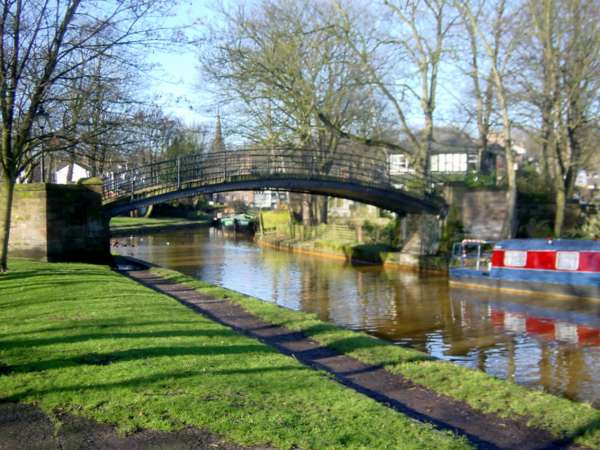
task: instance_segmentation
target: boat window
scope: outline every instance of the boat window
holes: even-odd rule
[[[579,266],[579,252],[562,252],[558,251],[556,259],[556,270],[577,270]]]
[[[522,251],[506,250],[504,256],[504,266],[520,267],[524,267],[526,265],[527,255],[527,251]]]

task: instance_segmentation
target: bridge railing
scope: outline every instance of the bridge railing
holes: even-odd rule
[[[126,197],[131,197],[159,190],[178,190],[196,186],[200,184],[207,186],[237,181],[284,178],[294,178],[324,180],[331,180],[389,189],[397,189],[425,193],[428,185],[424,178],[410,174],[392,179],[389,172],[389,163],[385,153],[363,154],[356,151],[340,151],[330,154],[321,154],[313,149],[267,148],[258,149],[242,149],[185,156],[180,158],[155,163],[111,174],[104,177],[103,194],[105,200],[114,200]]]

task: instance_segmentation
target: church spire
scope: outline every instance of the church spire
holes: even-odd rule
[[[210,148],[211,153],[225,151],[225,147],[224,140],[222,135],[222,131],[220,114],[218,111],[216,121],[214,138]]]

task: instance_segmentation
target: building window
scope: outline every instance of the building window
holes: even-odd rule
[[[432,155],[430,159],[431,172],[441,172],[445,173],[460,172],[467,172],[467,153],[441,153],[443,154]]]
[[[478,168],[478,155],[475,153],[469,153],[467,156],[467,164],[470,170],[473,170]]]
[[[579,265],[579,252],[557,252],[556,261],[556,270],[567,270],[574,271],[578,269]]]
[[[504,265],[511,267],[523,267],[526,265],[527,257],[527,251],[512,251],[506,250],[504,256]]]
[[[390,156],[390,174],[393,175],[404,174],[409,172],[409,165],[408,160],[404,154],[394,154]]]

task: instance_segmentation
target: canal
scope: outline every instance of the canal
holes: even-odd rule
[[[257,246],[249,240],[226,238],[216,230],[200,229],[168,232],[118,239],[119,252],[161,265],[200,279],[294,309],[316,313],[321,319],[356,330],[362,330],[401,345],[413,347],[439,358],[484,371],[497,377],[509,379],[533,389],[541,389],[576,400],[600,406],[600,302],[500,295],[483,291],[450,289],[444,277],[424,277],[387,268],[368,266],[353,266],[334,259],[288,253]]]

